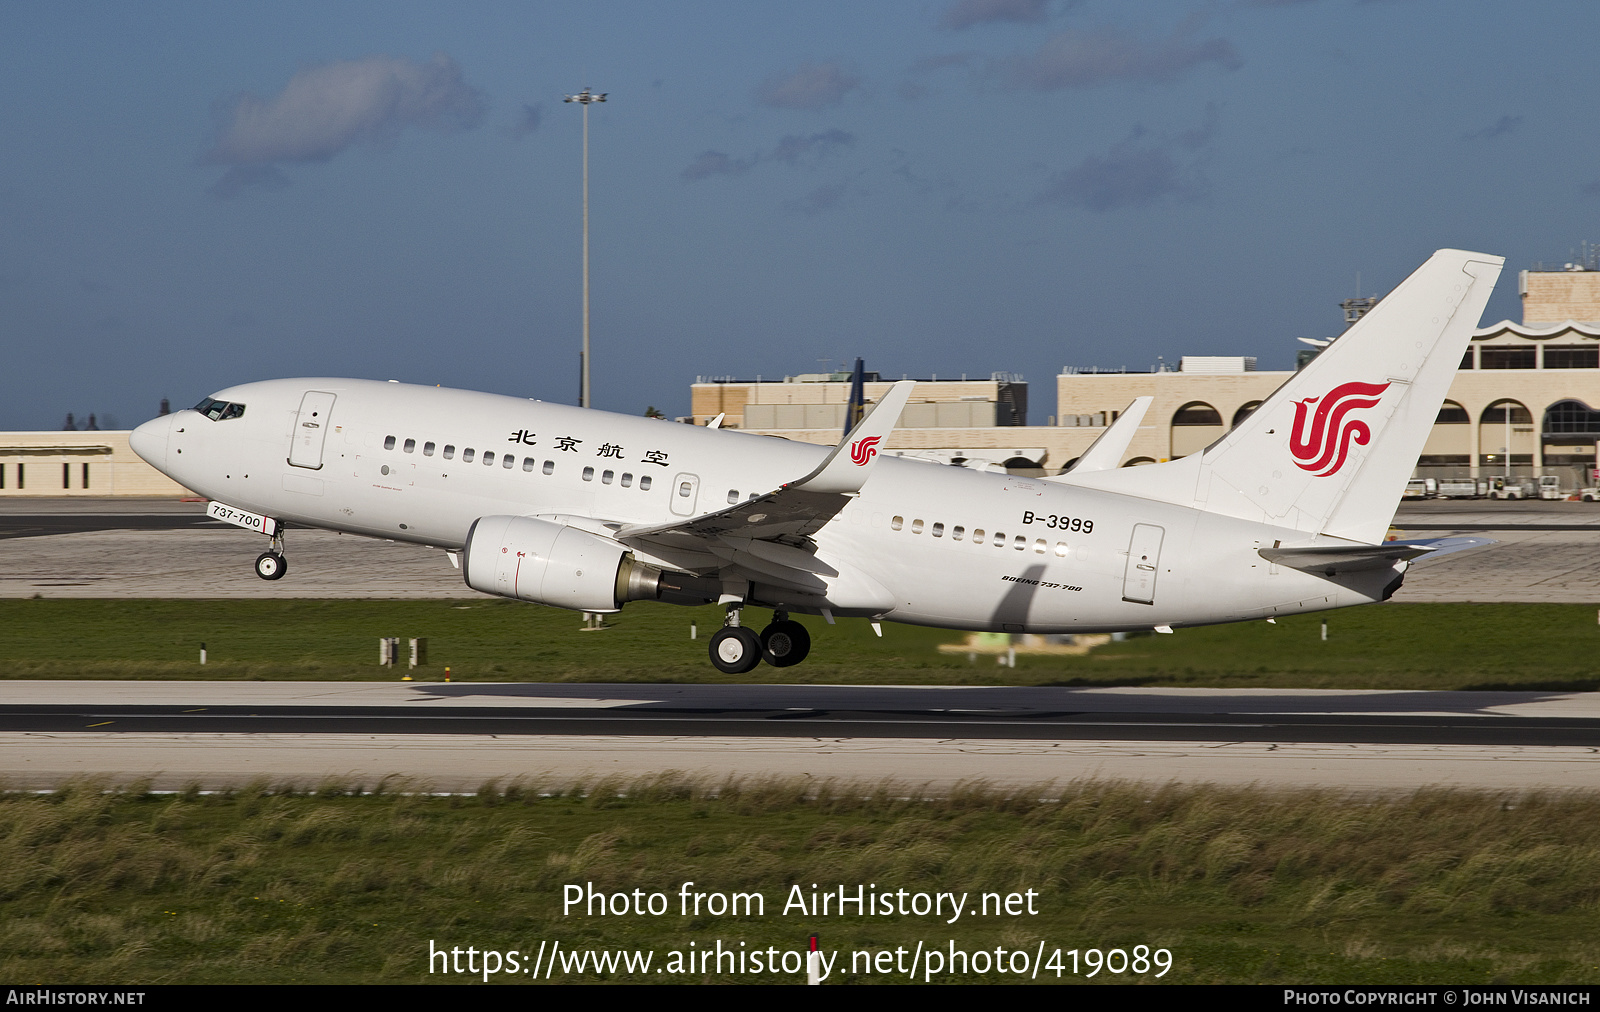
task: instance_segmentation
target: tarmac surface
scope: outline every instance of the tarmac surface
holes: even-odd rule
[[[204,502],[124,499],[16,499],[0,499],[0,597],[93,598],[228,598],[429,599],[482,597],[467,587],[443,551],[407,544],[307,529],[291,529],[284,534],[289,570],[280,581],[262,581],[254,575],[253,560],[268,547],[265,536],[206,517]]]

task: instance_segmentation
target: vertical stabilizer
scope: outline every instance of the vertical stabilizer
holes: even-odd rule
[[[1166,464],[1083,477],[1080,483],[1188,505],[1213,512],[1372,545],[1382,540],[1504,262],[1500,256],[1442,249],[1280,388],[1247,419],[1200,454]]]
[[[1503,265],[1503,257],[1442,249],[1276,392],[1242,424],[1204,452],[1195,494],[1205,509],[1364,543],[1381,542]]]

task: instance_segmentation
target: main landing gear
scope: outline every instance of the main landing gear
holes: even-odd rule
[[[752,671],[762,660],[776,667],[792,666],[804,660],[810,650],[810,637],[804,626],[789,619],[787,612],[775,612],[774,619],[760,634],[740,625],[740,608],[729,607],[727,624],[711,637],[709,649],[711,661],[718,670],[730,674],[741,674]]]
[[[281,535],[272,536],[269,550],[258,557],[255,562],[255,571],[257,576],[264,580],[279,580],[286,574],[288,567]]]

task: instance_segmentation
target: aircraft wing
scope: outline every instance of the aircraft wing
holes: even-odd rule
[[[684,539],[715,539],[730,538],[769,542],[786,536],[807,536],[821,529],[859,492],[873,470],[882,443],[893,429],[916,383],[904,380],[894,384],[853,429],[810,474],[770,492],[720,510],[689,519],[665,523],[623,525],[614,532],[616,539],[649,538],[682,544]]]

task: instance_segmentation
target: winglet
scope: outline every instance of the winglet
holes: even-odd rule
[[[915,385],[915,381],[903,380],[895,383],[813,472],[789,486],[809,491],[847,494],[859,491],[869,476],[884,442],[895,427]]]
[[[1071,483],[1069,475],[1111,469],[1119,467],[1126,452],[1154,398],[1150,395],[1136,398],[1078,459],[1070,470],[1059,475],[1050,476],[1043,480]]]

